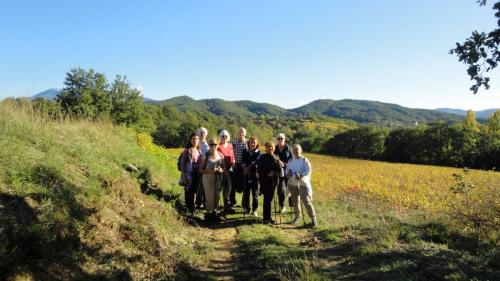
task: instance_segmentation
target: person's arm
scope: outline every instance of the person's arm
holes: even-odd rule
[[[223,153],[219,152],[219,156],[220,158],[219,162],[220,164],[220,168],[222,168],[222,172],[225,172],[226,170],[226,166],[224,158],[225,157]]]
[[[305,156],[303,161],[304,161],[302,169],[301,177],[308,176],[310,176],[311,172],[311,167],[310,162]]]
[[[235,159],[234,149],[232,144],[229,145],[231,145],[230,152],[230,156],[229,154],[231,161],[231,166],[233,166],[234,167],[236,163],[236,157]]]
[[[289,176],[293,173],[292,172],[290,168],[290,165],[292,160],[290,160],[287,164],[285,170],[285,176]]]
[[[201,159],[200,169],[200,173],[203,174],[208,174],[212,172],[213,171],[205,169],[206,162],[207,160],[205,155],[203,155]]]

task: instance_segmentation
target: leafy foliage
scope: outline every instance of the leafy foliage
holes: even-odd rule
[[[152,131],[154,127],[152,120],[148,115],[144,114],[144,106],[142,97],[137,89],[132,88],[126,78],[121,76],[117,75],[111,86],[107,81],[106,76],[91,69],[87,71],[81,68],[75,68],[66,73],[66,79],[64,83],[66,86],[57,97],[56,100],[60,105],[62,111],[79,117],[95,119],[108,116],[113,120],[115,124],[120,124],[146,131]]]
[[[443,121],[437,121],[424,126],[396,128],[389,132],[383,129],[366,126],[350,130],[337,134],[326,142],[323,148],[323,152],[334,155],[364,159],[383,160],[397,162],[468,167],[487,169],[495,169],[499,168],[500,150],[500,110],[492,114],[485,125],[478,125],[472,113],[465,117],[462,123],[451,124]]]
[[[474,82],[470,89],[475,95],[481,87],[485,87],[486,91],[490,86],[489,84],[490,78],[485,76],[485,73],[490,71],[497,67],[500,60],[500,53],[499,49],[500,39],[500,1],[499,1],[493,5],[493,9],[496,10],[495,16],[498,20],[498,28],[491,31],[489,33],[474,31],[469,38],[467,38],[463,44],[456,43],[456,47],[450,51],[450,54],[457,54],[459,62],[462,62],[468,66],[467,73]],[[486,0],[480,0],[479,5],[486,5]]]

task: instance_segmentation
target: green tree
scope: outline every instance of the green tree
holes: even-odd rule
[[[497,66],[500,61],[500,53],[499,49],[500,39],[500,1],[499,1],[493,5],[493,9],[497,11],[495,14],[499,28],[497,28],[488,33],[482,32],[474,31],[470,37],[466,39],[464,43],[461,44],[457,42],[454,49],[450,50],[450,54],[457,54],[459,62],[462,62],[468,66],[467,72],[471,80],[474,80],[474,83],[470,89],[475,95],[483,85],[488,90],[490,86],[489,84],[490,78],[485,76],[485,73],[497,67]],[[480,0],[478,1],[481,6],[486,5],[487,0]]]
[[[500,169],[500,109],[491,115],[488,119],[487,123],[482,127],[480,134],[478,147],[480,148],[479,154],[476,166],[480,168],[487,169]]]
[[[465,128],[475,132],[479,132],[479,126],[476,120],[476,119],[474,111],[470,110],[468,110],[466,116],[463,121],[463,124]]]
[[[334,155],[365,159],[381,159],[384,151],[384,142],[388,132],[384,129],[381,129],[370,126],[363,126],[336,135],[325,143],[325,152]]]
[[[112,106],[112,102],[107,92],[109,87],[105,75],[94,71],[93,69],[86,71],[81,68],[75,68],[66,73],[66,78],[64,83],[66,87],[62,91],[57,97],[56,100],[61,106],[62,110],[67,113],[77,114],[77,116],[95,118],[107,115],[111,110]]]
[[[112,104],[110,115],[115,124],[123,124],[129,126],[140,124],[142,120],[146,118],[144,110],[144,106],[143,99],[139,90],[132,88],[126,78],[119,75],[117,75],[110,88],[109,93]]]
[[[405,127],[403,128],[398,128],[394,129],[390,132],[385,140],[384,147],[384,159],[390,161],[396,162],[411,163],[422,163],[421,155],[423,148],[423,138],[424,132],[423,127],[410,128]]]

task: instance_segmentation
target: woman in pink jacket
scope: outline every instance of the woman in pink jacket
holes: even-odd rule
[[[219,135],[220,139],[220,142],[218,147],[218,151],[224,155],[224,164],[226,168],[223,179],[223,193],[224,213],[227,214],[234,213],[234,209],[231,209],[230,201],[230,196],[232,187],[231,182],[231,173],[234,168],[236,163],[232,145],[230,142],[230,133],[226,130],[222,130]]]

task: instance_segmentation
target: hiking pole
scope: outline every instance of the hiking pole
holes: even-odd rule
[[[247,211],[243,203],[244,203],[245,192],[246,184],[246,176],[244,175],[244,171],[242,172],[243,174],[243,187],[242,198],[242,202],[243,210],[244,220],[246,220],[246,213]]]
[[[281,228],[282,221],[282,217],[281,210],[280,208],[279,215],[279,227]],[[276,189],[277,194],[278,193],[278,189]],[[278,183],[279,185],[279,181],[278,179]],[[283,204],[285,204],[284,202]]]
[[[274,211],[275,222],[277,220],[276,209],[277,211],[276,207],[277,209],[276,202],[276,196],[274,196],[274,192],[273,191],[274,203],[274,209],[275,213]],[[273,187],[275,187],[274,182],[273,180]]]

